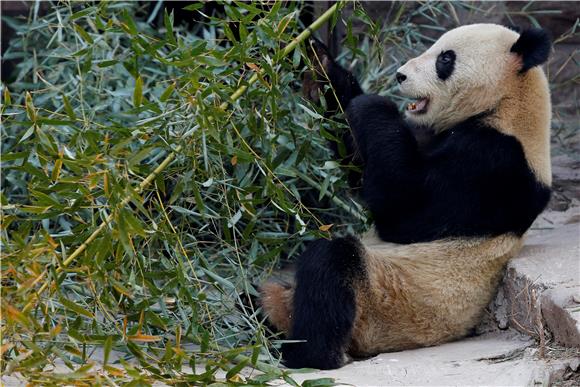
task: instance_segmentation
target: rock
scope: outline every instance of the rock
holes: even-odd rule
[[[543,340],[544,328],[551,332],[558,343],[571,347],[580,347],[580,309],[574,301],[574,297],[580,297],[580,224],[574,223],[555,227],[551,230],[537,229],[531,232],[524,247],[518,257],[509,262],[498,297],[494,304],[494,314],[501,327],[505,324],[506,317],[511,327],[521,332]]]
[[[556,341],[564,346],[580,348],[580,307],[573,302],[574,293],[578,291],[580,288],[561,288],[548,290],[542,294],[541,303],[542,315],[550,332],[552,332]]]

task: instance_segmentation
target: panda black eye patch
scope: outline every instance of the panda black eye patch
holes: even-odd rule
[[[455,64],[456,56],[455,51],[451,50],[441,52],[437,58],[436,63],[436,68],[437,76],[442,80],[446,80],[453,72]]]

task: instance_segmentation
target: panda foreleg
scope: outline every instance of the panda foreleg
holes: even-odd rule
[[[363,162],[363,196],[376,220],[390,219],[395,225],[399,216],[403,216],[409,212],[409,208],[419,205],[422,199],[424,174],[422,160],[415,137],[409,127],[400,114],[396,105],[386,98],[376,95],[364,95],[356,98],[351,102],[347,111],[347,118],[353,134],[355,142]]]
[[[417,143],[412,132],[400,113],[396,104],[385,97],[377,95],[361,95],[352,100],[346,112],[348,121],[360,154],[364,162],[375,161],[391,164],[404,168],[409,167],[411,162],[419,158]]]
[[[314,39],[309,42],[308,53],[313,70],[305,73],[302,86],[305,97],[318,104],[324,96],[325,106],[325,117],[332,118],[336,121],[344,123],[344,118],[335,115],[345,112],[352,99],[364,93],[355,76],[336,62],[330,54],[326,46],[320,41]],[[356,189],[360,188],[361,175],[360,170],[361,162],[353,139],[349,129],[343,126],[331,130],[338,141],[329,141],[329,146],[335,157],[344,166],[349,166],[347,177],[350,188]]]
[[[289,339],[300,341],[282,344],[282,352],[284,361],[287,366],[293,368],[311,367],[322,369],[331,369],[340,367],[346,363],[346,351],[350,342],[356,311],[356,288],[365,277],[362,248],[357,239],[353,237],[346,237],[332,240],[319,240],[310,245],[297,261],[296,282],[294,292],[292,322]]]

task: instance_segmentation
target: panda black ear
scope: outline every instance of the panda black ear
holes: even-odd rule
[[[520,69],[520,73],[524,73],[531,68],[544,63],[548,58],[551,48],[551,40],[548,33],[544,30],[540,28],[531,28],[521,32],[519,39],[515,42],[510,51],[520,55],[522,59],[522,68]]]

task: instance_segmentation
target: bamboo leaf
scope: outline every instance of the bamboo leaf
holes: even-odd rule
[[[113,344],[113,338],[112,336],[108,336],[103,347],[103,367],[107,366],[112,348]]]
[[[94,12],[96,8],[92,7],[88,7],[80,11],[73,13],[70,17],[70,21],[75,20],[88,15]]]
[[[85,42],[89,44],[93,44],[94,42],[90,35],[81,27],[77,24],[74,24],[74,28],[79,34]]]
[[[95,317],[93,314],[76,303],[69,300],[61,296],[59,299],[60,303],[67,309],[77,314],[82,315],[89,318],[94,319]]]
[[[318,119],[322,119],[323,117],[319,114],[313,111],[304,105],[299,103],[298,106],[300,106],[307,114],[313,118]]]
[[[174,21],[173,12],[172,11],[171,15],[167,12],[167,8],[165,8],[164,11],[164,23],[166,30],[166,40],[170,42],[170,43],[174,45],[176,44],[176,42],[173,30],[173,19]]]
[[[136,80],[135,85],[133,96],[133,104],[135,108],[140,107],[142,102],[143,96],[143,82],[141,76],[139,75]]]
[[[19,143],[26,141],[31,136],[35,133],[35,126],[33,125],[26,130],[18,142]]]
[[[34,107],[31,94],[28,92],[26,92],[25,99],[25,105],[28,117],[33,123],[35,123],[37,118],[36,113],[35,107]]]
[[[67,96],[63,94],[62,97],[65,110],[70,119],[74,121],[76,120],[76,115],[74,112],[74,110],[71,105],[69,101]]]
[[[159,336],[139,334],[135,335],[128,336],[129,341],[140,342],[154,342],[161,341],[163,337]]]
[[[240,362],[229,370],[226,374],[226,379],[235,381],[237,380],[232,380],[236,377],[237,377],[240,371],[249,364],[249,359],[244,359],[244,360]]]
[[[3,104],[4,106],[8,106],[12,104],[11,95],[8,88],[9,87],[3,86],[3,97],[4,99]]]
[[[160,101],[162,102],[166,102],[174,91],[176,85],[175,82],[171,84],[164,90],[164,91],[160,97]]]
[[[62,149],[59,153],[59,157],[55,162],[51,177],[53,181],[57,181],[60,175],[61,170],[63,163],[64,149]]]
[[[319,230],[325,232],[329,231],[333,226],[333,224],[326,224],[328,225],[323,225],[319,226]]]
[[[186,6],[182,8],[183,10],[194,11],[198,10],[199,9],[203,8],[204,4],[202,3],[194,3],[196,4],[191,4]]]
[[[314,379],[306,380],[300,385],[303,387],[318,387],[335,386],[336,384],[334,379],[330,378],[321,378],[317,379]]]
[[[125,22],[120,25],[130,34],[133,35],[138,35],[138,29],[133,19],[130,15],[127,9],[123,9],[121,13],[123,21]]]

